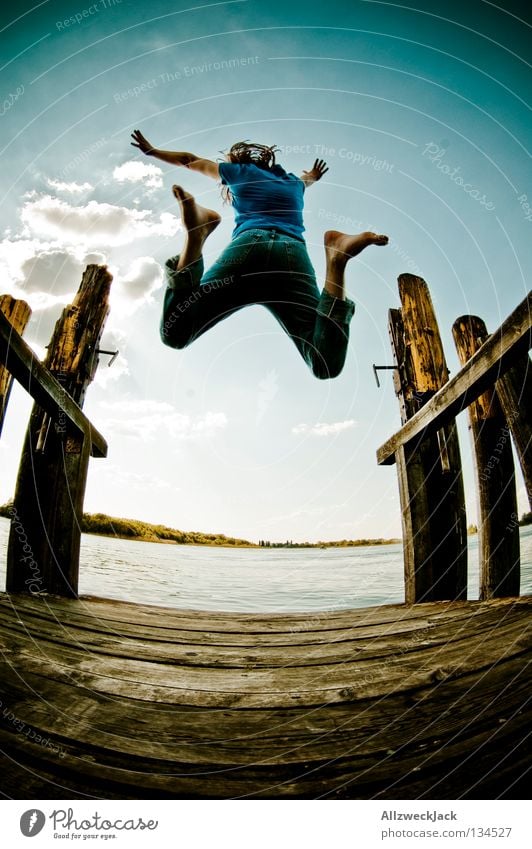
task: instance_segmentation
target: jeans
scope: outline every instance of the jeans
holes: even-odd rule
[[[355,309],[353,301],[335,298],[325,291],[319,293],[313,268],[304,241],[284,234],[274,229],[250,229],[235,237],[209,270],[205,274],[202,257],[182,270],[177,270],[178,256],[168,259],[165,268],[167,282],[160,330],[162,342],[171,348],[183,349],[217,323],[245,306],[260,304],[269,310],[289,336],[315,376],[321,379],[333,378],[340,374],[345,361],[349,334],[349,325]]]

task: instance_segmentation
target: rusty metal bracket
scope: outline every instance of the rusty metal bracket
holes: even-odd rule
[[[106,350],[100,349],[98,348],[96,352],[97,354],[101,354],[108,355],[111,357],[108,363],[108,367],[111,367],[114,362],[119,354],[119,350],[113,351]]]
[[[389,365],[379,366],[373,363],[373,370],[376,382],[378,389],[381,385],[378,376],[378,370],[394,370],[398,371],[398,366],[387,366]]]

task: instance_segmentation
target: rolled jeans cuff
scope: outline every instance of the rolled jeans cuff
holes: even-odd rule
[[[336,298],[324,290],[321,294],[317,308],[318,314],[325,317],[330,318],[339,324],[349,324],[355,312],[355,303],[349,299],[342,299]]]
[[[198,284],[202,277],[204,268],[203,261],[201,257],[183,269],[177,270],[177,266],[180,256],[179,254],[166,260],[164,267],[167,285],[171,289],[178,290],[190,288]]]

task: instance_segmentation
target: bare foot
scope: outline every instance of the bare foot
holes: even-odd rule
[[[197,204],[194,197],[180,186],[174,185],[172,191],[180,206],[182,219],[185,229],[194,237],[199,237],[203,242],[211,232],[217,227],[221,220],[221,216],[213,210],[201,206]]]
[[[370,245],[385,246],[389,240],[386,235],[382,235],[367,231],[354,235],[347,234],[337,231],[331,230],[324,233],[324,241],[327,259],[330,263],[337,263],[344,264],[351,258],[355,256]]]

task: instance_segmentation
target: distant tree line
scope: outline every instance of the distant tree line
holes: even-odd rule
[[[314,548],[347,547],[392,544],[402,542],[398,539],[371,538],[367,539],[326,541],[319,541],[315,543],[286,541],[287,542],[271,542],[268,540],[259,540],[259,547],[278,548]]]
[[[257,543],[220,534],[212,534],[194,531],[183,531],[158,524],[153,524],[138,520],[113,517],[101,513],[87,514],[83,516],[81,528],[83,532],[146,541],[184,544],[257,547]],[[277,548],[314,548],[347,547],[394,544],[402,541],[398,539],[368,538],[354,540],[320,541],[316,543],[287,541],[283,542],[273,542],[269,540],[259,540],[258,547]],[[10,508],[13,502],[9,501],[0,507],[0,517],[11,518]],[[532,524],[532,512],[523,513],[519,524],[523,526]],[[477,526],[469,525],[468,533],[477,533]]]
[[[221,534],[213,534],[191,531],[183,531],[158,524],[153,524],[138,520],[113,517],[100,513],[92,514],[84,513],[80,529],[85,533],[156,542],[170,542],[184,544],[231,546],[248,546],[257,545],[245,540],[231,537]],[[13,502],[0,506],[0,517],[11,518],[9,509]]]
[[[84,514],[82,522],[82,532],[89,533],[139,539],[147,541],[162,542],[172,542],[180,544],[247,546],[253,545],[249,541],[231,537],[221,534],[214,534],[192,531],[184,531],[157,524],[153,524],[137,520],[110,517],[104,514],[98,513],[96,514]]]

